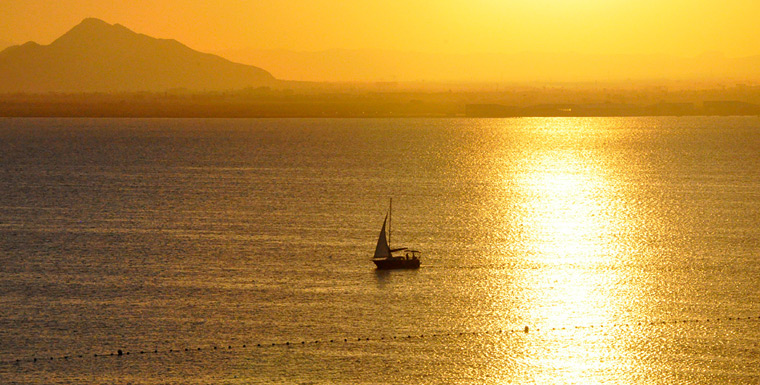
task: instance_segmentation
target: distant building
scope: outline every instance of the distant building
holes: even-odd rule
[[[751,115],[760,114],[760,106],[755,104],[733,100],[720,100],[716,101],[705,101],[703,104],[703,109],[707,115]]]
[[[691,115],[695,115],[696,109],[694,103],[686,102],[661,102],[652,106],[652,115],[676,116]]]
[[[467,104],[465,107],[465,115],[468,117],[510,117],[521,116],[521,109],[517,107],[497,104]]]

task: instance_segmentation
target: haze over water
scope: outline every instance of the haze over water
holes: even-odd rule
[[[532,383],[743,384],[760,382],[760,262],[760,121],[755,117],[688,118],[421,119],[209,120],[183,119],[3,119],[0,124],[0,377],[5,383],[242,383]],[[422,249],[422,267],[415,271],[376,272],[370,260],[391,196],[394,200],[392,243]]]

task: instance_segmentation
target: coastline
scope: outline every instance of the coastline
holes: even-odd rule
[[[136,94],[124,95],[15,95],[8,97],[0,97],[0,117],[93,117],[134,118],[382,118],[449,117],[498,118],[521,117],[595,117],[676,116],[760,116],[760,105],[738,100],[708,100],[699,102],[619,103],[612,102],[592,103],[548,103],[520,105],[494,102],[474,103],[463,100],[440,100],[436,97],[420,98],[408,95],[364,98],[329,97],[260,98],[214,97],[191,95],[178,97],[174,96],[147,96]]]

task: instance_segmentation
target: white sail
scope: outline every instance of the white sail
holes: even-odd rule
[[[380,232],[374,255],[374,258],[387,258],[391,256],[391,252],[386,236],[386,223],[389,217],[386,215],[382,228]]]

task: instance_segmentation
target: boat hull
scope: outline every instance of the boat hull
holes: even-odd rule
[[[417,258],[410,259],[402,258],[389,258],[385,259],[372,259],[378,270],[405,269],[416,269],[420,267],[420,260]]]

